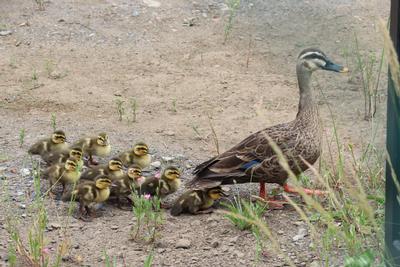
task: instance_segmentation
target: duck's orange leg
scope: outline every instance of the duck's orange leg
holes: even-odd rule
[[[266,199],[266,193],[265,182],[260,182],[260,186],[259,195],[260,198]]]
[[[271,209],[283,209],[284,207],[285,202],[275,199],[276,198],[272,196],[272,197],[267,196],[265,184],[265,182],[260,182],[260,184],[259,197],[268,204]]]
[[[311,189],[303,188],[304,192],[308,195],[314,195],[319,196],[326,195],[328,191],[316,190]],[[284,191],[290,193],[300,194],[300,190],[297,189],[291,186],[286,183],[286,184],[283,185]]]

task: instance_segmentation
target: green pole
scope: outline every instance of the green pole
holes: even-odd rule
[[[392,173],[392,171],[399,180],[400,178],[400,97],[396,94],[390,71],[389,73],[388,91],[387,112],[387,150],[389,159],[386,165],[386,178],[385,211],[385,233],[386,255],[386,266],[400,266],[400,196],[398,199],[398,193]],[[391,0],[390,23],[390,32],[393,43],[398,55],[400,55],[400,36],[399,19],[400,11],[399,0]]]

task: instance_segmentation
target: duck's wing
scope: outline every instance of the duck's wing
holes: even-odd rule
[[[291,131],[291,124],[280,124],[257,132],[249,136],[237,145],[225,152],[197,166],[193,172],[195,176],[193,180],[189,182],[190,186],[206,187],[215,186],[226,183],[231,183],[233,180],[240,181],[248,180],[248,170],[261,165],[265,160],[269,161],[271,157],[276,157],[273,147],[270,144],[269,140],[272,140],[283,150],[288,147],[292,147],[296,141],[296,134]]]

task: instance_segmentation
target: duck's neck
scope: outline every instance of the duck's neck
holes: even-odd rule
[[[311,85],[311,72],[300,65],[298,65],[296,69],[297,73],[298,82],[300,91],[300,97],[297,116],[295,117],[298,118],[304,116],[310,117],[314,115],[318,115],[318,112],[316,107],[314,104]]]

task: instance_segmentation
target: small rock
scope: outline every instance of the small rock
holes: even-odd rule
[[[49,73],[49,78],[54,79],[60,79],[62,76],[63,75],[59,72],[55,70]]]
[[[117,225],[112,225],[110,228],[113,230],[116,230],[120,227]]]
[[[167,136],[175,136],[175,132],[171,131],[164,131],[164,134]]]
[[[221,251],[225,253],[229,251],[229,247],[225,246],[221,246]]]
[[[0,36],[5,36],[13,34],[12,33],[12,31],[10,30],[4,30],[0,31]]]
[[[229,239],[229,243],[233,244],[237,243],[239,236],[234,236],[236,237],[233,237]]]
[[[143,0],[143,3],[149,7],[154,7],[156,8],[161,6],[161,3],[157,1],[153,0]]]
[[[50,231],[51,230],[56,229],[60,229],[61,227],[61,225],[57,223],[50,223],[48,227]]]
[[[237,250],[236,251],[235,250],[233,254],[237,256],[238,258],[242,258],[246,255],[242,252]]]
[[[76,244],[72,247],[75,249],[79,249],[80,247],[80,245],[78,244]]]
[[[26,218],[27,215],[24,213],[22,214],[21,215],[22,218]]]
[[[31,173],[29,169],[27,168],[23,168],[19,170],[21,171],[20,172],[21,176],[25,177],[30,175]]]
[[[139,10],[135,9],[133,10],[131,15],[134,17],[136,17],[140,15],[140,14]]]
[[[279,230],[276,232],[280,235],[283,235],[284,233],[284,231],[280,230]]]
[[[217,248],[220,244],[218,241],[214,241],[211,245],[213,248]]]
[[[19,208],[24,209],[26,208],[26,205],[24,204],[19,204],[19,206],[18,204]]]
[[[164,248],[159,248],[156,250],[158,251],[156,252],[161,254],[165,252],[167,250]]]
[[[297,241],[304,238],[307,234],[307,229],[303,228],[299,228],[298,233],[298,234],[293,237],[293,241]]]
[[[187,239],[179,239],[176,243],[175,248],[181,248],[186,249],[190,248],[191,244],[191,241]]]
[[[150,163],[151,167],[156,168],[160,168],[161,166],[161,162],[159,161],[155,161],[151,163],[151,165]]]
[[[303,224],[303,222],[301,221],[295,221],[297,222],[293,222],[293,224],[299,226]]]
[[[166,156],[161,158],[164,160],[162,161],[169,162],[170,162],[174,160],[176,158],[172,157]]]

